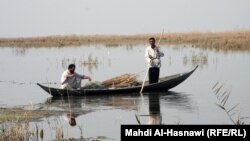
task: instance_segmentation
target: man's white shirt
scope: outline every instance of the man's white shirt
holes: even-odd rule
[[[69,71],[70,70],[65,70],[62,75],[61,78],[61,88],[64,89],[66,88],[71,89],[75,89],[79,87],[79,83],[81,83],[81,79],[82,79],[84,75],[81,75],[75,72],[74,71],[75,76],[70,78],[67,78],[67,76],[71,74]]]
[[[160,57],[163,57],[164,55],[164,54],[161,50],[159,46],[156,46],[154,49],[150,46],[149,45],[146,49],[145,53],[145,57],[148,67],[159,67],[160,69],[161,65],[161,62]],[[151,56],[156,59],[153,59],[151,60],[149,56]],[[157,52],[157,48],[158,50],[160,52]]]

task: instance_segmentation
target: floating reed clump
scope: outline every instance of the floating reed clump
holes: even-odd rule
[[[106,87],[110,87],[121,88],[130,86],[134,85],[138,85],[139,84],[137,80],[137,75],[128,73],[124,73],[126,74],[123,74],[119,76],[117,76],[113,78],[106,80],[102,82],[102,85]]]
[[[202,53],[198,54],[199,55],[193,54],[192,56],[192,60],[191,58],[192,62],[194,62],[195,65],[197,62],[202,64],[206,64],[207,62],[207,55],[205,55]]]
[[[83,60],[81,63],[85,65],[89,65],[98,64],[99,62],[97,57],[93,58],[91,54],[90,54],[87,59]]]
[[[201,52],[201,53],[196,54],[194,53],[190,56],[184,56],[183,59],[183,64],[188,65],[186,64],[191,64],[195,66],[196,65],[200,65],[201,67],[207,65],[208,63],[208,56],[205,54]]]

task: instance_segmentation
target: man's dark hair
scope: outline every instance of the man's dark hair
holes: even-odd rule
[[[156,38],[152,37],[148,39],[150,40],[148,41],[152,40],[155,41],[155,39]]]
[[[69,69],[73,67],[75,67],[75,64],[71,64],[68,66],[68,70]]]

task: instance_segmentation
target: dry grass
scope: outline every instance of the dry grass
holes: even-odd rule
[[[129,36],[109,35],[65,35],[63,36],[59,35],[55,35],[57,36],[38,37],[26,38],[4,38],[0,39],[0,46],[5,47],[3,46],[14,47],[55,47],[72,46],[76,46],[94,44],[104,44],[108,47],[115,47],[121,45],[121,43],[127,43],[132,41],[132,42],[136,41],[133,36]]]
[[[52,116],[56,114],[60,114],[63,112],[58,111],[54,111],[52,112],[48,110],[40,110],[42,109],[36,110],[26,110],[19,108],[0,108],[1,111],[0,116],[0,124],[5,122],[20,121],[24,121],[28,119],[33,120],[35,120],[41,118]]]
[[[192,47],[197,47],[213,49],[220,50],[250,50],[250,31],[236,31],[232,32],[228,32],[212,33],[184,33],[174,34],[166,36],[163,37],[163,41],[167,42],[171,44],[188,44],[194,46]]]
[[[53,140],[67,141],[71,140],[72,141],[82,141],[87,140],[91,141],[95,140],[96,141],[100,141],[105,140],[110,138],[103,136],[84,138],[82,128],[79,127],[81,133],[80,138],[68,138],[69,134],[68,132],[65,138],[63,130],[64,131],[68,127],[64,127],[58,117],[56,117],[52,121],[48,121],[48,124],[50,128],[45,130],[45,132],[43,127],[39,126],[39,123],[33,122],[31,122],[38,118],[43,118],[49,115],[54,116],[59,113],[65,113],[63,112],[58,112],[41,110],[30,110],[32,111],[15,108],[1,108],[0,119],[0,141],[18,141],[39,140],[43,140],[45,136],[48,136],[48,132],[52,132],[54,133]],[[42,123],[45,124],[45,121]]]
[[[103,86],[111,88],[119,88],[128,87],[133,85],[137,85],[138,83],[137,79],[137,75],[128,73],[124,73],[126,74],[123,74],[119,76],[117,76],[113,78],[103,81],[102,84]]]
[[[208,58],[207,54],[205,54],[202,52],[198,53],[192,53],[191,56],[189,56],[185,55],[183,58],[183,63],[184,65],[191,64],[194,66],[195,66],[199,65],[202,69],[203,67],[208,65]]]
[[[33,134],[35,133],[26,129],[30,127],[29,126],[28,122],[13,122],[6,125],[2,125],[1,130],[2,130],[0,134],[0,141],[12,141],[17,140],[22,141],[29,140],[29,137]]]
[[[147,43],[147,39],[150,37],[158,37],[159,39],[160,34],[139,34],[135,35],[69,35],[59,36],[61,35],[53,36],[42,37],[24,38],[0,38],[0,46],[3,47],[56,47],[71,46],[75,46],[95,44],[104,44],[108,47],[115,47],[123,45],[129,45],[129,46],[137,44],[143,44]],[[180,33],[169,33],[163,34],[161,41],[161,45],[172,44],[179,44],[190,45],[194,47],[210,48],[220,50],[250,50],[250,33],[249,29],[244,31],[217,32],[202,32]]]
[[[26,111],[27,112],[19,112],[22,110],[18,109],[13,109],[9,110],[9,115],[6,111],[6,109],[2,111],[6,114],[1,113],[0,118],[1,123],[0,126],[0,141],[12,141],[16,140],[23,141],[29,140],[38,139],[38,129],[36,125],[36,128],[32,128],[29,123],[32,119],[34,117],[31,117],[30,113]]]

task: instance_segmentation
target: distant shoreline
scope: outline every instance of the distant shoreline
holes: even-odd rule
[[[153,37],[157,37],[155,38],[159,40],[160,34],[138,34],[134,35],[61,35],[38,37],[11,38],[0,38],[0,47],[58,47],[73,46],[77,46],[93,44],[103,44],[109,47],[113,47],[125,45],[147,44],[148,38]],[[177,45],[179,44],[190,45],[194,47],[208,48],[222,50],[235,50],[250,51],[250,30],[242,31],[215,32],[201,32],[179,33],[167,33],[163,34],[161,41],[161,45],[166,45],[168,44]]]

